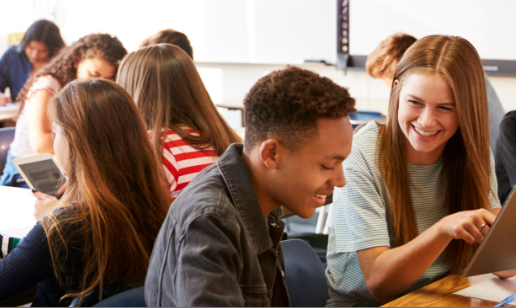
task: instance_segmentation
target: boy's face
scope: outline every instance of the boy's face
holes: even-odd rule
[[[314,213],[316,208],[323,205],[326,200],[326,196],[332,194],[335,186],[342,187],[346,184],[342,164],[351,151],[353,131],[348,116],[334,120],[324,119],[318,121],[318,134],[313,138],[304,142],[297,151],[291,152],[283,147],[277,150],[282,154],[277,155],[277,164],[270,177],[267,189],[276,202],[284,206],[297,215],[304,218],[310,218]]]

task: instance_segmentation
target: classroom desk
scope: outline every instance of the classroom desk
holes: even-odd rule
[[[14,118],[18,115],[19,105],[17,104],[7,104],[9,105],[0,107],[0,122],[13,119]]]
[[[427,286],[388,303],[382,307],[491,307],[497,303],[489,301],[473,298],[465,297],[452,294],[468,287],[496,277],[494,274],[486,274],[467,278],[460,275],[450,275]],[[516,306],[508,305],[508,307],[514,307]]]
[[[36,221],[33,215],[34,211],[34,203],[36,199],[33,197],[29,189],[6,187],[0,186],[0,234],[5,233],[18,237],[22,237],[27,234],[30,229],[35,225]],[[5,307],[20,306],[31,302],[38,288],[35,286],[8,299],[0,300],[0,306]]]

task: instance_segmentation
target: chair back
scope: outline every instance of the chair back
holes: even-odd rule
[[[280,242],[283,253],[285,262],[285,277],[287,288],[289,294],[292,307],[324,307],[329,297],[328,290],[329,290],[323,266],[319,258],[313,248],[305,241],[295,239]]]
[[[354,129],[360,125],[372,120],[376,120],[385,119],[385,115],[384,117],[380,112],[359,110],[355,113],[350,113],[349,116],[350,121]]]
[[[144,295],[144,286],[139,287],[128,290],[122,292],[105,299],[94,305],[93,307],[146,307]]]
[[[0,128],[0,176],[3,174],[3,170],[6,162],[8,150],[10,149],[10,145],[14,139],[15,129],[14,127],[10,127],[6,128]]]

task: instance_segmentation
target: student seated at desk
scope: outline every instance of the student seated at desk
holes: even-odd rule
[[[188,38],[184,33],[176,31],[172,29],[166,29],[156,33],[143,41],[139,47],[139,48],[143,48],[158,44],[172,44],[177,46],[187,53],[189,57],[193,60],[193,49]]]
[[[474,47],[463,38],[445,36],[430,36],[419,40],[406,51],[395,72],[386,124],[370,122],[354,136],[352,152],[344,164],[347,186],[335,189],[333,215],[330,225],[327,274],[330,291],[329,306],[372,306],[379,305],[422,287],[452,272],[459,273],[468,263],[473,251],[473,244],[481,242],[499,211],[500,205],[495,195],[497,190],[494,163],[489,146],[488,113],[487,97],[482,63]],[[507,273],[498,273],[504,278]]]
[[[53,142],[50,122],[47,116],[47,106],[51,98],[57,94],[67,83],[78,78],[99,77],[109,79],[114,79],[116,74],[119,62],[127,53],[121,42],[115,37],[105,34],[91,34],[84,37],[63,50],[45,67],[29,79],[17,97],[22,103],[20,107],[20,113],[16,126],[15,137],[10,147],[5,167],[0,182],[2,186],[28,187],[12,162],[13,159],[33,154],[53,153]]]
[[[370,76],[374,78],[380,78],[390,88],[394,80],[394,74],[396,67],[404,53],[417,39],[407,34],[402,33],[398,33],[390,36],[380,43],[376,49],[368,56],[366,63],[366,69]],[[486,74],[484,74],[485,82],[485,86],[487,91],[489,120],[489,139],[491,150],[495,153],[496,142],[499,132],[499,127],[505,112],[497,95]]]
[[[56,156],[68,181],[68,187],[59,201],[41,193],[34,193],[37,198],[36,212],[43,218],[10,254],[0,261],[0,301],[39,284],[32,306],[68,306],[72,299],[96,288],[135,278],[144,278],[153,244],[167,212],[171,199],[160,176],[160,166],[147,135],[145,124],[129,94],[114,82],[100,79],[84,79],[69,83],[49,106],[55,137],[54,147]]]
[[[175,199],[181,190],[185,188],[194,176],[210,165],[216,162],[218,157],[224,153],[231,143],[242,143],[241,139],[227,124],[215,107],[199,75],[191,58],[177,46],[169,44],[159,44],[137,50],[126,57],[120,66],[117,82],[131,94],[148,126],[157,156],[163,163],[164,176],[167,180],[171,196]]]
[[[262,78],[253,86],[244,101],[246,128],[245,144],[232,144],[216,163],[197,175],[172,204],[154,247],[145,284],[145,297],[148,306],[290,306],[284,279],[284,263],[279,242],[283,234],[284,224],[280,219],[282,205],[303,218],[312,217],[316,208],[324,204],[326,195],[331,194],[334,186],[345,186],[345,181],[341,163],[351,150],[352,128],[347,114],[354,111],[354,100],[344,88],[312,72],[293,67],[273,72]]]
[[[15,100],[28,78],[48,63],[65,45],[60,33],[59,29],[53,22],[46,20],[38,20],[32,24],[26,32],[21,42],[18,46],[11,46],[0,59],[0,106],[4,106],[8,103]],[[12,96],[8,97],[3,94],[8,87]]]

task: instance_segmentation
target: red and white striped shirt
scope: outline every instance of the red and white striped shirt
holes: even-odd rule
[[[204,150],[200,150],[191,146],[187,143],[177,134],[173,131],[169,129],[167,132],[167,137],[164,144],[162,160],[171,195],[174,200],[181,190],[185,188],[192,179],[201,171],[217,161],[218,157],[217,153],[210,147]],[[198,135],[198,131],[184,127],[185,132],[195,136]]]

